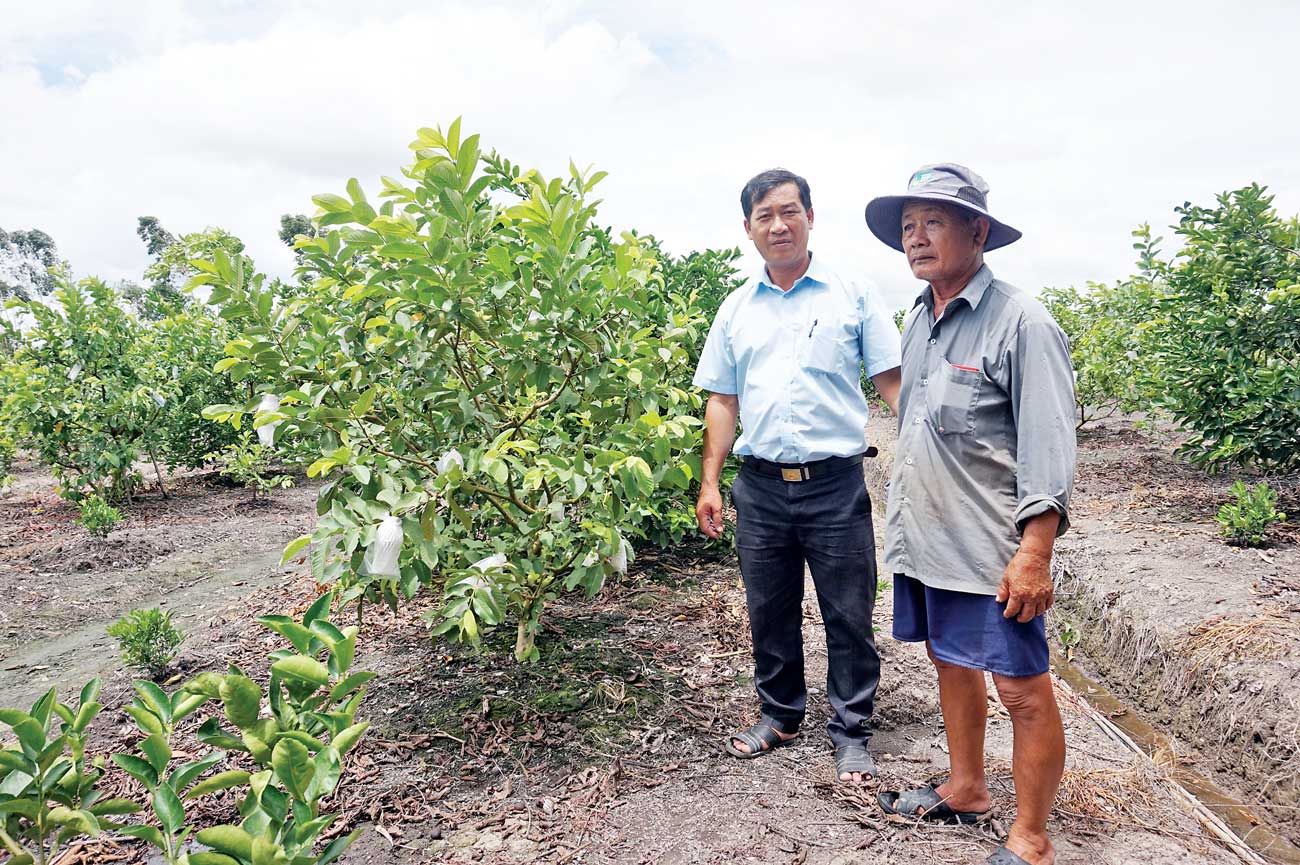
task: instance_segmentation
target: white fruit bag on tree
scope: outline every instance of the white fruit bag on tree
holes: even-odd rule
[[[399,575],[398,565],[403,538],[401,522],[398,517],[390,515],[382,520],[373,541],[367,549],[363,562],[363,568],[370,576],[395,577]]]
[[[501,553],[497,553],[482,559],[473,563],[471,567],[485,572],[491,568],[504,566],[507,561],[506,556]]]
[[[264,446],[269,447],[273,445],[275,431],[281,421],[273,421],[255,428],[260,444]],[[274,394],[268,393],[263,395],[258,407],[258,414],[278,411],[280,407],[280,398]]]
[[[453,449],[442,454],[435,463],[435,467],[438,473],[445,473],[451,470],[453,466],[464,469],[464,459],[457,450]]]
[[[628,567],[630,548],[627,541],[620,535],[618,535],[619,547],[614,556],[610,557],[605,561],[621,576],[626,575]]]

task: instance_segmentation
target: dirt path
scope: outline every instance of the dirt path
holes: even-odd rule
[[[104,541],[96,541],[72,522],[77,512],[55,495],[50,478],[32,465],[21,466],[17,484],[0,503],[0,595],[11,600],[0,611],[0,706],[26,706],[53,685],[66,694],[93,677],[129,679],[135,672],[124,668],[105,627],[130,610],[158,606],[172,611],[178,627],[197,636],[204,622],[227,605],[283,578],[288,571],[278,564],[285,543],[313,526],[314,487],[285,490],[267,505],[247,506],[245,492],[214,484],[208,475],[177,478],[170,499],[147,496],[127,511],[126,521]]]

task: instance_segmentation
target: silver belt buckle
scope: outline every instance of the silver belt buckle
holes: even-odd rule
[[[783,480],[789,482],[799,482],[805,479],[802,468],[781,468],[781,475]]]

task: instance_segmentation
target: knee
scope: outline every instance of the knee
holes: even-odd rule
[[[999,699],[1012,717],[1032,716],[1052,712],[1056,710],[1054,693],[1049,674],[1044,673],[1038,675],[1025,677],[993,676]]]
[[[937,657],[934,653],[928,640],[925,645],[928,657],[938,671],[943,672],[953,670],[962,670],[967,669],[947,662]]]

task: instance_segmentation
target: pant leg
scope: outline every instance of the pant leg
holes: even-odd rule
[[[796,509],[798,534],[811,571],[826,632],[828,656],[827,696],[833,712],[827,730],[835,746],[864,743],[870,737],[874,698],[879,680],[880,662],[871,625],[877,586],[876,563],[870,499],[860,470],[853,469],[802,484]]]
[[[792,525],[786,482],[742,470],[733,485],[732,496],[737,512],[736,545],[745,587],[752,637],[755,670],[754,681],[763,713],[781,722],[785,731],[793,731],[802,722],[807,705],[801,628],[804,575],[803,553]]]

